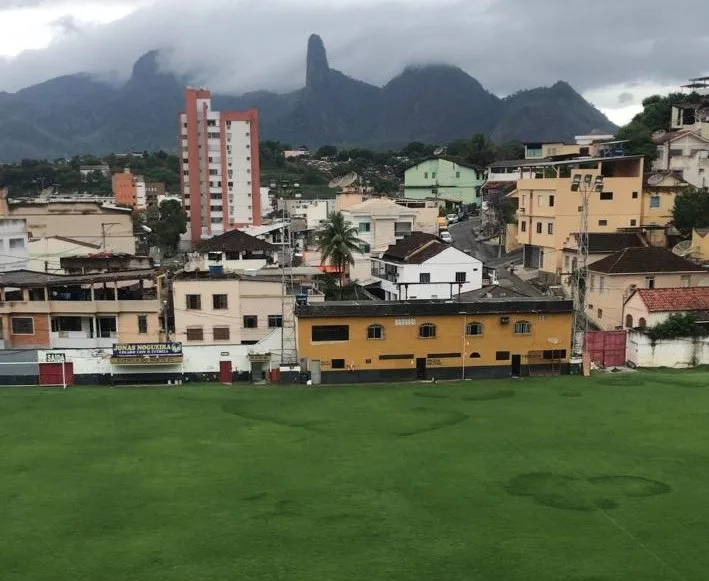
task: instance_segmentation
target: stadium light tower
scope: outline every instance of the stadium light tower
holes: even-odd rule
[[[576,173],[573,178],[571,185],[571,192],[581,192],[580,219],[580,225],[577,246],[576,271],[573,280],[574,315],[574,324],[572,342],[572,357],[571,362],[577,364],[582,363],[585,346],[585,340],[588,329],[588,319],[586,311],[586,286],[588,278],[589,234],[588,230],[589,214],[589,195],[593,192],[602,192],[605,179],[600,174],[595,176],[590,173]]]

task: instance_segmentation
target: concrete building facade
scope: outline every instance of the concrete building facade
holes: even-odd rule
[[[182,190],[185,210],[188,216],[188,236],[195,242],[238,227],[261,224],[259,146],[259,127],[258,112],[253,109],[243,112],[220,112],[212,109],[211,93],[204,89],[187,89],[185,93],[186,107],[184,112],[180,114],[179,129],[179,148]]]
[[[405,198],[412,199],[441,199],[449,202],[467,205],[476,204],[480,207],[481,199],[481,188],[486,178],[484,168],[479,168],[442,158],[436,157],[422,161],[406,170],[405,175]]]
[[[29,244],[28,239],[27,224],[24,219],[16,219],[0,218],[0,272],[3,272],[27,268],[29,259]]]

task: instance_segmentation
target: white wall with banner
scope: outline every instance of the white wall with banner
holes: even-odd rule
[[[220,361],[230,361],[234,373],[249,372],[254,358],[267,362],[269,369],[275,369],[280,365],[281,329],[276,329],[262,341],[253,345],[195,345],[174,343],[170,344],[139,344],[125,345],[112,349],[58,349],[37,351],[35,356],[37,361],[59,361],[64,356],[66,361],[73,364],[74,376],[107,376],[165,374],[219,374]]]

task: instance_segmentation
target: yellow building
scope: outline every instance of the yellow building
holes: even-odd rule
[[[487,299],[461,303],[435,300],[408,302],[328,302],[297,307],[299,357],[306,361],[315,383],[343,383],[367,381],[508,377],[541,373],[559,373],[567,371],[571,346],[572,302],[560,299],[515,297]]]
[[[709,229],[705,228],[698,229],[693,229],[691,241],[688,251],[690,257],[702,263],[705,263],[709,261]]]
[[[592,158],[545,162],[522,167],[521,178],[517,184],[517,190],[509,196],[518,199],[518,243],[524,246],[524,265],[547,273],[561,274],[563,268],[564,248],[571,235],[580,231],[584,196],[583,187],[577,191],[573,191],[574,180],[589,180],[588,205],[588,232],[615,232],[621,229],[640,227],[642,213],[643,159],[640,155],[606,158]],[[598,177],[603,178],[603,186],[599,192],[594,186]]]
[[[676,172],[666,171],[646,174],[643,186],[643,199],[641,208],[642,212],[640,222],[641,226],[664,226],[671,222],[673,218],[672,214],[676,195],[677,195],[690,185]]]

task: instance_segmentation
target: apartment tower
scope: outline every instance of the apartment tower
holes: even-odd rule
[[[180,114],[179,127],[179,150],[181,157],[181,179],[184,208],[188,217],[188,236],[195,242],[245,225],[257,225],[261,224],[260,197],[258,113],[254,108],[244,112],[221,112],[212,110],[211,94],[208,90],[188,88],[185,93],[186,101],[185,112]]]

